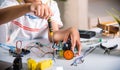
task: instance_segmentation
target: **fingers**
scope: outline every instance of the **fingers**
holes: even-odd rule
[[[39,10],[42,8],[39,6],[38,5],[35,15],[40,15],[41,12]]]
[[[81,47],[82,49],[80,41],[75,42],[77,43],[77,45],[78,53],[75,55],[80,55],[81,51]]]
[[[77,48],[78,50],[78,51],[75,55],[75,56],[79,56],[81,52],[81,46],[79,38],[80,40],[79,36],[76,40],[76,37],[72,36],[71,37],[71,41],[72,47],[71,45],[71,49],[74,53],[74,49]],[[77,34],[77,36],[78,36],[78,35]]]
[[[81,51],[81,47],[82,49],[81,45],[79,32],[77,30],[77,36],[78,34],[77,38],[78,36],[76,43],[78,51],[77,55],[80,55]]]
[[[42,18],[46,19],[50,19],[48,18],[52,16],[52,12],[50,8],[49,8],[45,3],[43,8],[45,9],[43,9],[44,11],[42,14]]]
[[[72,28],[70,32],[71,44],[72,44],[71,49],[73,52],[76,46],[78,51],[79,52],[77,52],[75,56],[76,56],[80,55],[81,51],[81,46],[79,33],[77,29],[73,28]]]
[[[41,9],[38,11],[40,11],[40,15],[38,15],[39,17],[44,18],[44,5],[41,5]]]
[[[53,14],[50,8],[49,7],[45,10],[49,12],[46,12],[46,16],[45,19],[49,19],[49,17],[53,16]]]
[[[74,36],[71,35],[70,38],[71,36],[71,41],[72,47],[71,45],[71,49],[73,52],[76,44],[76,40],[75,40]]]
[[[45,19],[49,18],[49,13],[50,15],[49,10],[49,8],[46,4],[44,7],[44,11],[43,15],[45,16],[41,16]]]
[[[49,6],[46,4],[41,4],[41,2],[39,3],[40,2],[36,3],[33,3],[30,8],[32,12],[34,12],[35,15],[41,18],[46,19],[47,19],[53,15],[51,10]]]
[[[66,33],[64,38],[63,43],[66,43],[69,37],[69,33]]]

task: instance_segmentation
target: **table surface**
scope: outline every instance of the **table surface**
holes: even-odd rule
[[[56,58],[56,60],[51,68],[47,69],[48,70],[120,70],[120,53],[119,49],[120,45],[119,45],[117,49],[117,50],[112,51],[110,55],[104,54],[104,50],[103,50],[99,48],[95,48],[97,49],[92,52],[92,53],[85,57],[84,62],[81,64],[76,65],[78,66],[72,66],[70,65],[73,61],[75,58],[74,58],[71,60],[66,60],[61,58],[60,60],[60,58]],[[46,55],[45,57],[41,57],[41,55],[42,55],[40,51],[35,48],[30,49],[33,51],[30,54],[26,55],[23,57],[22,58],[22,62],[25,63],[26,63],[28,58],[32,58],[36,60],[37,61],[48,59],[50,59],[53,57],[50,55]],[[7,62],[12,63],[14,59],[14,57],[12,57],[9,53],[9,52],[2,48],[0,48],[0,61],[4,61]],[[83,45],[82,53],[81,53],[82,55],[84,51],[90,47],[91,46],[86,45],[86,47],[83,43],[82,47]],[[120,39],[120,38],[116,38],[115,41],[116,42],[118,43],[116,44],[120,44]],[[41,48],[47,51],[49,50],[49,49],[45,47]],[[27,69],[26,66],[26,65],[22,67],[24,67],[23,70],[26,70]],[[40,42],[45,43],[47,42],[43,40],[39,40],[41,41]],[[1,67],[0,68],[3,66],[1,65],[0,65]],[[26,41],[25,43],[27,44]],[[111,38],[110,40],[112,40]]]

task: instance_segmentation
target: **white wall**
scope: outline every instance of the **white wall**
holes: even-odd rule
[[[68,0],[64,2],[58,1],[57,0],[58,3],[59,9],[60,7],[61,17],[64,24],[64,28],[73,26],[78,28],[81,29],[87,29],[88,27],[88,22],[87,24],[88,19],[87,16],[88,18],[87,13],[87,9],[88,11],[87,6],[88,5],[87,2],[88,4],[87,0]]]
[[[88,4],[89,8],[88,6],[88,13],[90,17],[94,17],[99,16],[101,17],[108,16],[108,13],[106,13],[106,10],[112,11],[112,8],[114,8],[118,10],[120,10],[120,0],[88,0],[89,4],[88,2],[89,6]]]

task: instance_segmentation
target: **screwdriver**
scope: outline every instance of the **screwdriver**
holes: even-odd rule
[[[51,38],[53,35],[53,31],[51,23],[51,18],[48,19],[48,25],[50,34]]]

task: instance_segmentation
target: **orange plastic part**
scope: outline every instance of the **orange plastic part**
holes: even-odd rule
[[[66,60],[71,60],[74,56],[74,54],[72,50],[68,50],[64,51],[63,55]]]

